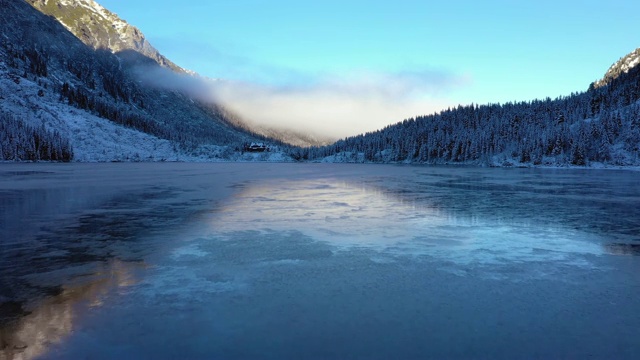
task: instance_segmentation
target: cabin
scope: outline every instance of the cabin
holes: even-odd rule
[[[264,143],[258,143],[252,142],[251,144],[247,145],[245,145],[245,150],[251,152],[263,152],[267,150],[269,150],[268,149]]]

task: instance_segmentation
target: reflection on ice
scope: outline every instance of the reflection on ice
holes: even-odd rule
[[[177,249],[173,251],[172,257],[175,259],[178,258],[191,256],[202,257],[206,256],[208,253],[201,250],[195,245],[189,245]]]
[[[391,255],[437,257],[458,263],[499,264],[514,262],[530,262],[557,261],[576,266],[588,266],[583,254],[598,255],[604,253],[596,235],[538,222],[534,219],[497,219],[490,213],[474,213],[470,215],[452,212],[448,209],[435,207],[425,200],[420,201],[410,200],[362,183],[329,179],[271,181],[248,187],[227,202],[221,210],[215,212],[210,224],[211,231],[236,242],[245,230],[271,232],[274,236],[294,230],[314,240],[331,244],[338,250],[361,248],[371,249]]]
[[[323,180],[282,181],[252,186],[240,193],[221,210],[217,211],[211,227],[218,232],[240,231],[249,229],[283,231],[298,230],[319,240],[328,241],[336,245],[359,246],[389,246],[407,238],[413,229],[407,228],[404,222],[412,217],[419,216],[419,220],[425,223],[434,222],[441,222],[441,218],[428,209],[422,209],[419,214],[411,207],[396,201],[391,201],[375,189],[353,186],[348,183],[329,179]]]
[[[74,331],[74,320],[78,317],[79,313],[89,308],[102,306],[104,298],[108,296],[116,289],[122,289],[135,285],[137,281],[132,271],[141,264],[113,260],[103,264],[92,274],[87,279],[77,278],[73,283],[65,284],[58,295],[43,300],[26,309],[16,309],[10,312],[15,313],[19,310],[23,311],[23,316],[16,318],[3,318],[0,312],[0,360],[21,359],[33,359],[47,352],[50,346],[60,343]]]
[[[349,166],[306,164],[109,164],[87,167],[77,164],[61,167],[39,164],[33,168],[51,169],[55,176],[19,172],[0,177],[0,250],[0,360],[11,358],[241,358],[301,359],[306,358],[473,358],[481,355],[488,358],[637,358],[640,298],[637,293],[640,182],[637,173],[588,172],[521,169],[474,169],[449,167]]]

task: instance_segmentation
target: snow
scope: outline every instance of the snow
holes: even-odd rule
[[[116,14],[112,13],[93,0],[76,0],[79,5],[85,7],[90,11],[99,15],[108,22],[112,24],[113,28],[118,32],[119,37],[121,41],[126,42],[129,38],[127,31],[130,26],[127,22],[120,19]]]
[[[0,97],[4,98],[0,106],[3,111],[11,113],[37,127],[43,125],[50,131],[57,131],[68,137],[73,148],[75,161],[173,161],[185,159],[173,146],[168,140],[163,140],[147,134],[117,125],[105,119],[97,117],[85,111],[64,104],[58,101],[58,95],[45,89],[32,81],[22,78],[19,85],[11,80],[6,73],[0,73]],[[45,90],[45,97],[37,96],[38,90]]]
[[[627,64],[625,72],[627,72],[634,67],[640,63],[640,57],[637,57],[633,59]]]
[[[626,57],[621,61],[623,62],[620,66],[623,72],[626,73],[640,63],[640,56],[636,55],[637,56],[632,56]]]
[[[19,77],[19,85],[13,80],[17,77],[10,77],[5,63],[0,65],[0,110],[10,113],[36,127],[43,125],[50,131],[57,131],[70,140],[74,153],[74,161],[85,162],[128,161],[189,161],[193,162],[214,161],[245,161],[290,162],[291,158],[280,151],[274,151],[257,154],[243,154],[230,151],[226,146],[210,145],[203,145],[192,152],[186,153],[175,146],[172,142],[138,131],[118,125],[108,120],[95,116],[88,112],[68,105],[59,101],[59,95],[49,89],[54,85],[50,79],[40,79],[50,87],[48,89],[31,80]],[[38,96],[38,90],[44,91],[44,96]]]
[[[0,168],[0,192],[12,195],[0,208],[0,225],[29,221],[30,226],[0,226],[0,261],[11,258],[11,267],[0,267],[5,279],[23,278],[22,287],[9,287],[15,299],[26,298],[29,312],[12,325],[7,343],[27,346],[22,354],[51,358],[465,358],[481,355],[491,358],[635,358],[640,349],[637,339],[638,318],[637,271],[640,261],[636,230],[640,225],[640,185],[637,172],[621,171],[439,167],[384,165],[228,163],[222,164],[164,163],[107,163],[103,164],[7,164]],[[37,298],[30,286],[61,286],[61,294]],[[37,256],[51,253],[52,260]]]
[[[597,85],[601,86],[605,84],[611,78],[617,76],[621,73],[628,73],[631,69],[640,64],[640,48],[639,48],[621,58],[612,65],[610,67],[607,71],[603,79],[596,82]]]
[[[521,162],[518,157],[509,156],[505,153],[494,155],[487,161],[446,162],[438,163],[440,165],[483,167],[529,168],[552,169],[593,169],[600,170],[604,169],[617,170],[640,171],[640,167],[636,158],[623,148],[624,144],[614,144],[611,149],[611,155],[616,163],[608,163],[589,161],[585,166],[581,166],[564,163],[560,161],[555,157],[549,156],[543,156],[540,164],[536,165],[529,162],[525,163]],[[365,159],[365,153],[359,152],[344,151],[318,159],[311,161],[318,163],[328,163],[335,164],[339,163],[362,164],[372,164],[381,162],[372,162]],[[383,159],[382,164],[398,164],[431,165],[418,162],[413,162],[412,160],[396,161],[391,160],[393,153],[388,149],[380,152]]]
[[[124,42],[126,42],[128,38],[127,30],[130,26],[127,22],[121,19],[115,14],[106,9],[94,0],[59,0],[60,4],[64,6],[74,6],[72,7],[80,6],[97,15],[101,17],[106,21],[111,24],[118,34],[120,39]],[[70,28],[64,24],[63,25],[70,30]]]

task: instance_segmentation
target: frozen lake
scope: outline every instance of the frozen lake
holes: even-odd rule
[[[0,359],[159,358],[274,359],[552,358],[640,358],[640,172],[582,170],[508,169],[328,164],[0,164]]]

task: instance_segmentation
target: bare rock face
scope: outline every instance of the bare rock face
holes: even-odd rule
[[[55,18],[81,41],[95,49],[107,49],[114,53],[130,50],[135,51],[153,60],[162,66],[180,72],[185,71],[162,55],[147,41],[143,33],[137,28],[129,24],[93,0],[24,0],[43,13]]]

